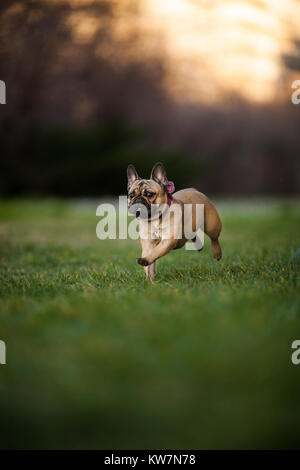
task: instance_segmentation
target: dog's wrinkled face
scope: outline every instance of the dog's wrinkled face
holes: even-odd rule
[[[128,211],[137,217],[145,218],[149,218],[159,211],[159,207],[167,203],[167,180],[165,170],[161,163],[157,163],[153,168],[149,180],[140,178],[137,173],[133,165],[129,165],[127,170],[128,184]]]

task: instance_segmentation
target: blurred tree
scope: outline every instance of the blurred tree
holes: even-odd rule
[[[232,95],[224,97],[224,102],[217,106],[198,105],[172,101],[165,87],[166,59],[161,38],[149,43],[137,20],[140,13],[138,0],[105,0],[80,2],[76,0],[30,0],[23,2],[16,0],[2,0],[0,6],[0,77],[7,84],[7,104],[0,107],[1,127],[0,195],[5,196],[32,194],[74,196],[123,193],[126,188],[126,165],[134,163],[142,175],[147,175],[155,161],[161,160],[165,163],[169,177],[175,180],[177,188],[193,185],[206,192],[223,194],[294,193],[299,190],[299,156],[300,151],[299,114],[295,108],[281,105],[256,106],[243,102]],[[298,62],[293,58],[293,67]]]
[[[299,39],[295,39],[294,43],[295,45],[294,49],[294,53],[289,55],[284,55],[283,58],[284,63],[287,68],[292,70],[299,71],[300,69],[300,41]]]
[[[141,157],[149,156],[149,140],[143,132],[144,144],[139,132],[132,130],[133,123],[143,126],[151,126],[159,112],[161,116],[167,99],[162,85],[164,70],[160,55],[144,54],[143,39],[134,21],[134,16],[138,15],[138,0],[124,1],[120,4],[107,0],[82,3],[66,1],[54,2],[42,0],[32,0],[27,2],[7,1],[1,4],[0,52],[1,76],[8,85],[8,106],[2,109],[0,135],[3,153],[1,164],[1,193],[9,195],[30,192],[66,194],[94,194],[102,190],[112,192],[117,190],[110,177],[113,172],[122,172],[125,176],[126,158],[134,158],[137,154]],[[122,15],[130,16],[132,25],[129,32],[120,36],[119,29],[126,26],[126,22],[120,23],[120,7]],[[80,128],[91,129],[80,133]]]

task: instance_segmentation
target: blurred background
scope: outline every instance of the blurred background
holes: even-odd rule
[[[7,344],[7,364],[0,367],[0,448],[198,449],[300,448],[300,392],[299,369],[291,361],[291,343],[300,338],[299,283],[300,243],[299,192],[300,182],[300,105],[291,104],[292,82],[300,79],[300,0],[0,0],[0,79],[6,83],[6,104],[0,106],[0,338]],[[96,207],[102,200],[115,201],[115,196],[127,192],[126,166],[133,162],[142,176],[148,176],[155,161],[162,161],[177,189],[193,185],[210,196],[216,204],[223,223],[221,242],[224,257],[218,263],[212,258],[208,242],[202,253],[180,249],[159,260],[155,286],[146,282],[143,269],[135,262],[141,251],[138,241],[96,239]]]
[[[1,124],[0,131],[1,148],[0,193],[1,197],[22,196],[89,196],[123,194],[126,190],[126,165],[134,163],[142,175],[148,175],[154,162],[160,159],[166,165],[170,179],[179,187],[192,185],[209,194],[224,195],[294,195],[299,189],[300,108],[291,103],[292,81],[300,77],[300,2],[296,0],[226,0],[34,0],[26,1],[2,0],[0,8],[0,78],[5,81],[7,89],[7,104],[0,107]]]

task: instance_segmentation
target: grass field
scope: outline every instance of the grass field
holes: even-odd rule
[[[107,449],[300,448],[300,367],[291,363],[291,342],[300,338],[299,278],[300,244],[300,218],[298,201],[266,201],[257,199],[251,202],[220,201],[218,205],[223,221],[222,245],[224,258],[218,263],[212,258],[208,242],[202,252],[179,250],[159,261],[156,285],[145,282],[143,269],[134,262],[140,253],[139,243],[131,241],[99,241],[95,234],[97,220],[95,213],[97,204],[31,201],[1,202],[0,207],[0,248],[1,266],[0,337],[7,345],[7,365],[0,365],[0,448],[102,448]]]

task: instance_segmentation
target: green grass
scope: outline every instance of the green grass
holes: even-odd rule
[[[208,242],[201,253],[179,249],[158,262],[157,283],[151,286],[145,281],[143,269],[134,262],[140,252],[139,242],[129,241],[99,241],[95,234],[97,220],[94,205],[67,203],[52,201],[3,202],[0,206],[0,338],[7,344],[7,365],[0,365],[0,448],[67,448],[146,449],[259,448],[300,448],[300,367],[291,363],[291,342],[300,338],[299,284],[300,237],[299,203],[257,200],[252,202],[217,202],[223,221],[222,245],[224,258],[218,263],[212,258]]]

